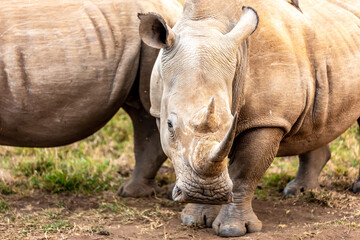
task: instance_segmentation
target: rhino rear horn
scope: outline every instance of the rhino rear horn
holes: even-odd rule
[[[253,8],[249,7],[244,7],[242,8],[243,12],[240,18],[240,19],[234,28],[228,33],[224,36],[230,39],[238,45],[239,45],[255,31],[258,25],[259,19],[257,13]]]

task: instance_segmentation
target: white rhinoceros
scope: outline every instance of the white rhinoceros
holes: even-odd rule
[[[331,156],[327,145],[360,118],[360,0],[307,0],[299,1],[277,0],[189,0],[185,2],[183,13],[173,29],[168,26],[162,17],[156,14],[139,15],[141,20],[140,31],[142,38],[148,45],[162,49],[153,70],[150,89],[151,114],[160,119],[160,133],[163,150],[173,162],[177,176],[177,181],[173,191],[173,198],[178,201],[217,204],[224,203],[221,207],[214,205],[188,204],[181,215],[184,224],[203,224],[213,227],[217,235],[229,237],[243,235],[247,232],[261,231],[262,225],[252,210],[251,201],[259,180],[276,156],[300,155],[300,168],[297,178],[287,186],[284,193],[293,193],[302,189],[316,187],[318,174]],[[353,185],[354,192],[360,190],[359,178]],[[228,154],[230,158],[229,168],[226,159]]]
[[[155,121],[148,113],[150,105],[149,96],[149,82],[152,67],[159,51],[142,44],[139,34],[138,12],[152,11],[161,12],[171,26],[181,13],[182,6],[175,0],[63,0],[59,1],[41,0],[33,1],[23,0],[1,1],[0,8],[0,144],[14,146],[45,147],[57,146],[71,143],[89,136],[100,128],[122,107],[130,115],[134,125],[136,167],[131,181],[120,189],[119,194],[123,196],[140,196],[150,194],[153,190],[156,171],[166,158],[161,148],[159,136]]]

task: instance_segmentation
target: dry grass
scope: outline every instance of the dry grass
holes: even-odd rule
[[[33,204],[23,205],[26,199],[22,197],[13,197],[12,202],[13,206],[7,206],[5,214],[1,215],[0,220],[0,233],[1,239],[57,239],[61,236],[83,236],[110,235],[108,228],[109,224],[117,226],[135,223],[142,223],[142,231],[157,229],[162,226],[168,220],[178,214],[177,211],[164,208],[164,206],[172,207],[175,204],[166,199],[149,201],[145,199],[135,200],[130,203],[123,199],[115,198],[113,192],[105,192],[92,196],[74,195],[70,196],[45,194],[36,190],[32,196],[26,200]],[[88,202],[78,205],[73,201],[85,200]],[[141,208],[136,205],[142,206]]]

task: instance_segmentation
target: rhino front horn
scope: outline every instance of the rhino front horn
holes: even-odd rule
[[[237,113],[235,113],[233,117],[233,119],[232,123],[223,140],[218,144],[213,147],[209,155],[209,160],[212,162],[220,162],[224,160],[228,155],[232,146],[236,133],[237,117]]]

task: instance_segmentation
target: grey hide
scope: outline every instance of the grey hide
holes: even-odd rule
[[[130,116],[134,125],[136,166],[132,180],[120,189],[120,196],[139,196],[149,194],[153,191],[155,173],[166,158],[161,149],[158,132],[154,118],[149,115],[149,80],[152,67],[159,51],[142,44],[138,31],[139,27],[138,12],[161,12],[170,25],[174,24],[182,9],[177,0],[64,0],[60,1],[40,0],[36,1],[14,0],[15,1],[0,1],[0,144],[12,146],[43,147],[50,147],[69,144],[89,136],[106,124],[121,106]]]

